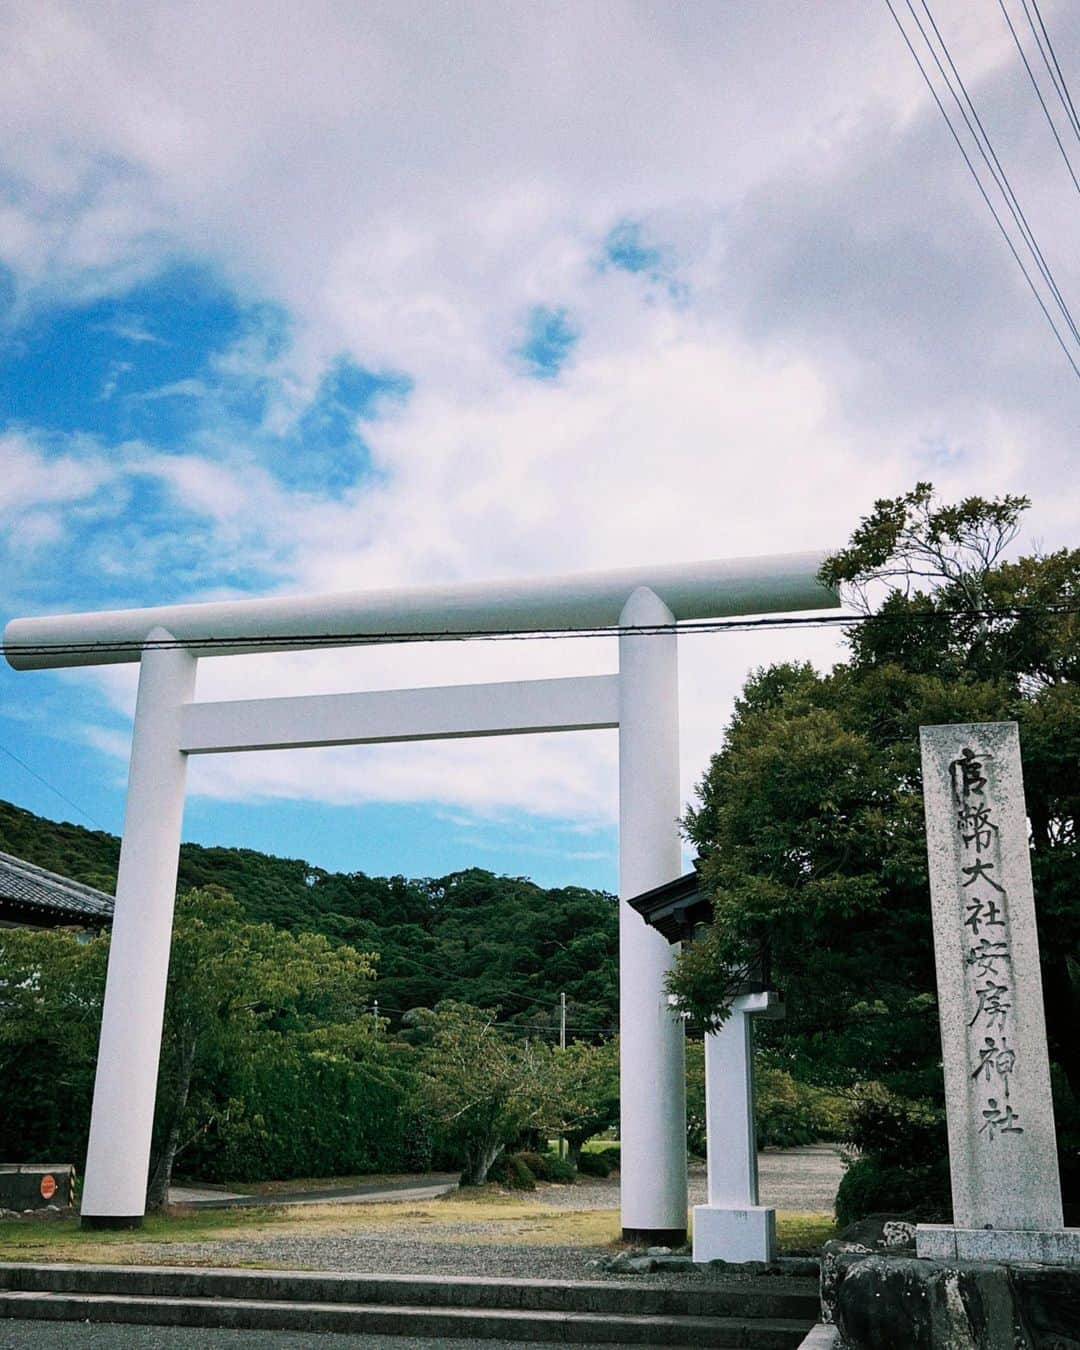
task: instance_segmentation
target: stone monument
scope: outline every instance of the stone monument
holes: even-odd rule
[[[920,732],[940,1024],[944,1070],[954,1225],[919,1225],[915,1236],[918,1256],[940,1259],[1070,1264],[1080,1260],[1080,1229],[1064,1229],[1018,730],[1016,722],[923,727]]]

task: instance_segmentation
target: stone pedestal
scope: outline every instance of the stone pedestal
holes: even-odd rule
[[[693,1261],[725,1260],[730,1262],[771,1261],[775,1254],[775,1210],[758,1205],[757,1152],[753,1089],[753,1017],[781,1018],[785,1010],[774,992],[739,995],[733,1002],[730,1017],[717,1033],[705,1037],[706,1110],[708,1177],[708,1204],[693,1209]]]
[[[1048,1265],[1070,1265],[1080,1263],[1080,1229],[1064,1228],[1037,1231],[1013,1229],[971,1229],[945,1225],[919,1225],[916,1230],[916,1252],[919,1257],[943,1261],[983,1261]]]

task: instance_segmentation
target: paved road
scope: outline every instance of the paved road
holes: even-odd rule
[[[438,1340],[391,1336],[232,1330],[228,1329],[174,1328],[22,1320],[0,1321],[0,1350],[537,1350],[536,1342],[493,1340]],[[604,1350],[629,1350],[617,1345],[607,1345]]]
[[[383,1202],[401,1199],[418,1200],[434,1198],[456,1188],[459,1174],[438,1173],[412,1177],[387,1178],[377,1182],[361,1183],[353,1186],[304,1191],[291,1191],[268,1194],[239,1194],[213,1188],[187,1187],[169,1187],[169,1203],[194,1208],[264,1207],[268,1205],[293,1205],[317,1203]]]
[[[760,1202],[782,1210],[831,1212],[843,1168],[835,1146],[823,1144],[797,1148],[765,1150],[758,1155]],[[196,1208],[250,1207],[320,1203],[379,1202],[399,1199],[424,1200],[449,1192],[457,1183],[457,1174],[444,1173],[413,1177],[400,1177],[346,1187],[262,1195],[245,1195],[209,1188],[171,1187],[170,1202]],[[542,1187],[542,1199],[560,1208],[601,1209],[618,1207],[618,1177],[582,1180],[574,1187]],[[690,1168],[689,1205],[706,1203],[705,1168],[699,1163]]]

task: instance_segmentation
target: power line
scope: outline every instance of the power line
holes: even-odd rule
[[[13,752],[5,746],[0,745],[0,750],[7,755],[26,771],[67,804],[99,829],[107,832],[106,827],[99,822],[88,812],[73,801]]]
[[[1003,0],[997,0],[1031,83],[1076,190],[1080,194],[1080,185],[1070,159],[1058,133],[1056,125],[1043,97],[1042,92],[1011,18]]]
[[[1080,367],[1077,363],[1016,247],[1010,234],[988,194],[956,127],[940,97],[891,0],[884,1],[916,65],[964,160],[977,188],[1053,333],[1074,374],[1080,381]]]
[[[917,25],[980,153],[1048,287],[1074,339],[1080,344],[1080,333],[1006,173],[993,145],[926,0],[921,0],[924,10],[958,87],[963,95],[964,103],[959,98],[909,0],[908,6]]]
[[[1065,110],[1067,119],[1076,136],[1080,141],[1080,118],[1073,103],[1066,81],[1040,10],[1037,0],[1031,0],[1031,4],[1037,17],[1042,36],[1041,41],[1037,32],[1035,34],[1041,55],[1050,72],[1052,81]],[[1029,24],[1035,32],[1028,6],[1028,0],[1022,0]]]
[[[1018,606],[991,610],[959,609],[927,611],[894,616],[877,614],[835,614],[691,621],[675,624],[591,627],[538,630],[522,629],[480,630],[434,630],[397,633],[356,632],[350,633],[278,633],[247,637],[200,637],[55,643],[8,643],[2,649],[8,656],[134,655],[153,650],[196,649],[211,656],[217,648],[251,655],[265,649],[308,649],[417,642],[478,641],[534,641],[670,635],[689,635],[781,629],[851,627],[882,618],[906,622],[932,622],[957,619],[999,619],[1080,613],[1080,605],[1064,604],[1043,606]]]

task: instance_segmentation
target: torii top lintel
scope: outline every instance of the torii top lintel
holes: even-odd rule
[[[836,607],[836,597],[816,579],[826,553],[817,551],[670,565],[652,565],[556,577],[257,599],[241,599],[11,620],[4,632],[5,656],[15,669],[38,669],[136,662],[151,631],[161,629],[195,654],[216,656],[351,645],[364,638],[406,640],[418,634],[519,632],[616,627],[627,598],[641,586],[654,591],[678,621],[694,620]]]

